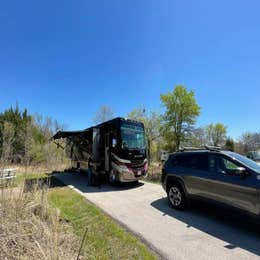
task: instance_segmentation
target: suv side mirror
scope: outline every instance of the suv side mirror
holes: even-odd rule
[[[243,167],[238,167],[236,170],[237,174],[241,176],[241,178],[246,178],[249,174],[247,170]]]

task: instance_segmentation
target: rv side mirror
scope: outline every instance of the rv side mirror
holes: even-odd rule
[[[118,139],[114,138],[112,140],[112,146],[114,149],[117,145],[117,140]]]

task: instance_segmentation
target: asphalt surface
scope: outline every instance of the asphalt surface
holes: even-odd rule
[[[149,244],[149,246],[166,259],[198,259],[202,260],[217,259],[248,259],[252,260],[256,259],[260,260],[260,235],[259,226],[246,216],[236,213],[232,211],[201,203],[196,203],[184,211],[177,211],[170,208],[167,201],[165,193],[160,185],[145,182],[141,182],[137,185],[124,184],[116,187],[112,187],[108,184],[104,184],[99,187],[89,187],[87,184],[87,176],[83,174],[71,173],[63,173],[55,175],[58,179],[78,192],[133,232]]]

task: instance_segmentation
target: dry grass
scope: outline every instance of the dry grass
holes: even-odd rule
[[[146,178],[143,180],[152,182],[156,183],[159,183],[161,178],[162,164],[160,163],[153,162],[149,167],[148,174]]]
[[[157,259],[146,246],[131,234],[119,226],[112,220],[92,204],[88,203],[84,198],[69,188],[60,186],[51,175],[45,174],[44,168],[29,167],[25,168],[20,167],[15,181],[6,185],[6,182],[0,180],[0,260],[34,260],[49,259],[47,260],[96,259]],[[79,250],[82,245],[78,259]],[[87,231],[84,238],[85,229]]]
[[[48,187],[42,187],[39,189],[36,184],[30,192],[24,192],[23,186],[16,188],[1,188],[0,193],[0,260],[11,259],[54,259],[76,259],[79,242],[77,238],[73,234],[70,226],[60,219],[59,213],[56,209],[49,207],[47,200]]]
[[[18,176],[20,175],[24,175],[24,176],[33,174],[46,173],[50,173],[54,171],[58,171],[61,172],[65,170],[63,169],[67,169],[70,168],[70,164],[60,164],[59,166],[55,165],[32,165],[28,166],[11,164],[0,164],[0,169],[10,168],[14,168],[17,170],[15,171]]]

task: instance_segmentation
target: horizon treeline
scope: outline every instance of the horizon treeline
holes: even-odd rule
[[[28,113],[27,109],[20,110],[18,103],[15,107],[11,107],[0,113],[0,158],[1,164],[8,163],[21,163],[25,165],[34,165],[46,163],[47,164],[64,161],[65,156],[64,151],[58,150],[54,144],[50,142],[51,136],[58,130],[64,129],[64,125],[60,124],[55,120],[49,117],[44,117],[38,114],[32,115]]]
[[[185,86],[177,85],[173,90],[160,96],[162,106],[166,109],[162,114],[152,110],[148,111],[143,107],[135,108],[127,114],[127,118],[137,120],[144,123],[147,142],[147,148],[150,161],[156,161],[160,160],[160,153],[162,150],[170,152],[178,151],[181,147],[188,146],[199,147],[207,145],[218,146],[228,150],[237,152],[245,155],[248,151],[260,149],[260,131],[250,132],[246,131],[236,140],[227,134],[228,127],[220,122],[213,122],[207,126],[196,126],[197,118],[200,116],[201,108],[197,103],[194,91],[189,91]],[[18,105],[11,107],[0,113],[0,157],[1,163],[5,162],[29,164],[40,164],[44,163],[48,164],[56,162],[62,162],[66,159],[65,152],[61,149],[57,149],[56,145],[49,141],[51,136],[59,130],[64,130],[64,125],[49,117],[44,117],[39,114],[32,115],[28,113],[27,109],[21,110]],[[94,123],[99,123],[111,119],[114,115],[113,109],[106,105],[102,105],[94,118]]]

